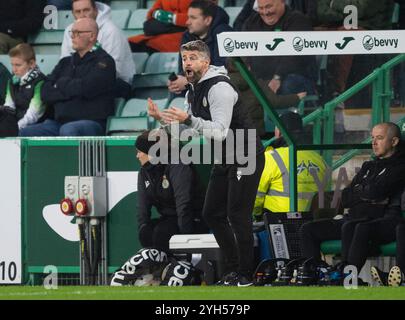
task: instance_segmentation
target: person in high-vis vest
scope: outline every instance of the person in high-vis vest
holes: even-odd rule
[[[264,211],[276,213],[285,212],[290,212],[289,157],[289,148],[280,131],[276,126],[275,131],[276,140],[268,148],[265,153],[265,166],[263,171],[261,177],[255,202],[253,214],[256,220],[261,220]],[[320,190],[318,186],[323,181],[327,165],[319,153],[309,150],[298,151],[297,158],[297,170],[298,212],[306,212],[310,209],[313,196]],[[295,136],[303,136],[303,126],[301,117],[297,113],[291,112],[287,112],[280,117],[287,130]],[[318,184],[315,179],[319,179]]]

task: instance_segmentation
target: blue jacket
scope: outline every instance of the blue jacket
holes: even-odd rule
[[[107,117],[113,114],[114,102],[113,88],[115,84],[116,78],[115,63],[112,57],[102,49],[100,48],[86,53],[82,58],[75,52],[72,56],[61,59],[49,77],[45,82],[42,88],[41,95],[42,100],[47,104],[53,106],[56,121],[63,123],[80,120],[86,120],[105,121]]]

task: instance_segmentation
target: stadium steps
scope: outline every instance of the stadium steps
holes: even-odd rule
[[[371,116],[372,112],[371,108],[348,108],[344,110],[344,123],[346,131],[365,131],[369,132],[371,128]],[[400,119],[405,116],[405,107],[391,107],[390,110],[391,121],[396,122]]]

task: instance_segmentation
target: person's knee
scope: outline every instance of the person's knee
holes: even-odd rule
[[[38,128],[34,125],[30,126],[28,126],[24,128],[19,129],[19,133],[17,134],[21,137],[32,137],[39,136],[41,135],[37,129]]]
[[[152,234],[153,236],[153,230],[152,226],[146,225],[144,225],[139,229],[138,234],[139,240],[142,246],[145,247],[152,247],[153,245]]]
[[[302,237],[304,238],[311,237],[313,235],[313,231],[315,227],[315,224],[311,222],[307,222],[302,225],[300,231]]]
[[[76,125],[72,123],[68,123],[61,126],[59,132],[60,136],[78,136],[80,135],[80,131],[79,126]]]

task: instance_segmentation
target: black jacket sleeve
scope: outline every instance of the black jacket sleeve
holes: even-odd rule
[[[137,215],[138,221],[138,230],[139,230],[145,225],[149,224],[151,221],[151,211],[152,205],[148,199],[146,195],[145,188],[145,181],[141,172],[139,172],[138,177],[137,187],[138,191]]]
[[[100,95],[107,91],[109,91],[115,84],[116,77],[115,64],[114,60],[110,57],[99,58],[98,61],[87,75],[81,78],[61,77],[55,82],[62,94],[71,97],[77,97],[91,99]]]
[[[242,31],[242,28],[244,23],[249,16],[253,13],[254,13],[253,7],[255,0],[247,0],[245,4],[242,9],[239,13],[235,20],[233,25],[233,29],[236,31]]]
[[[178,218],[178,225],[180,233],[187,234],[193,232],[193,220],[192,191],[194,179],[193,178],[193,173],[191,167],[183,164],[178,164],[176,165],[171,165],[169,176],[174,192],[175,203],[176,205],[176,210]]]
[[[70,57],[68,57],[59,61],[59,62],[55,67],[50,75],[46,79],[41,89],[41,98],[44,103],[51,105],[58,102],[69,100],[70,96],[67,95],[57,86],[56,81],[60,76],[65,64],[69,62]]]
[[[26,0],[24,6],[24,15],[22,18],[2,21],[0,21],[0,32],[5,33],[13,37],[25,37],[38,31],[41,27],[43,22],[44,16],[43,10],[46,4],[46,0]]]
[[[86,76],[79,78],[73,77],[73,72],[68,72],[73,70],[70,66],[72,57],[66,57],[60,61],[46,81],[41,92],[41,97],[44,102],[49,104],[69,100],[73,98],[80,98],[91,99],[100,95],[109,90],[114,86],[116,77],[114,60],[110,57],[100,58],[91,70]]]
[[[369,161],[364,163],[361,169],[355,177],[349,187],[343,190],[342,199],[343,204],[346,208],[352,206],[360,201],[369,202],[379,202],[388,199],[398,192],[398,191],[403,189],[405,182],[405,164],[399,164],[383,167],[379,167],[376,170],[375,162]]]

